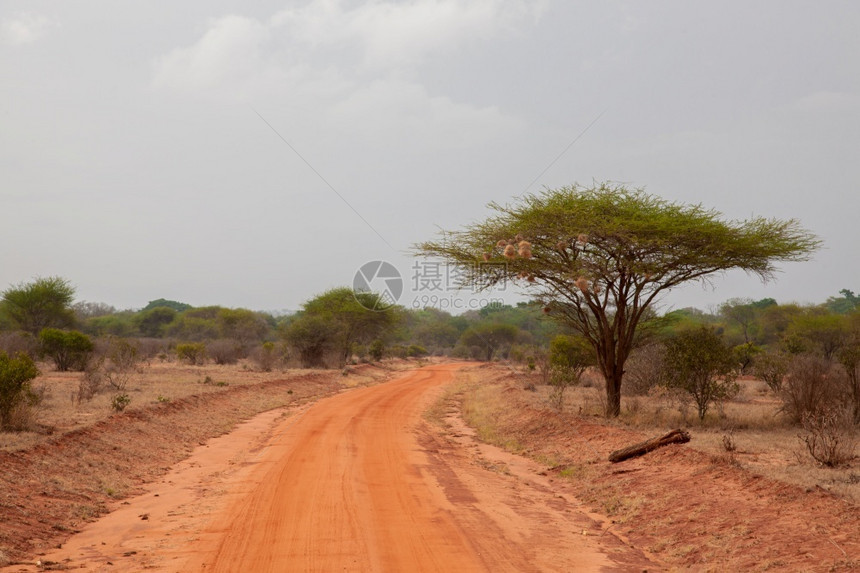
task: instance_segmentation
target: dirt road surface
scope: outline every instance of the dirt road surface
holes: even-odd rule
[[[230,434],[209,442],[153,488],[71,538],[61,549],[43,557],[41,567],[96,571],[315,572],[630,571],[655,570],[645,557],[605,531],[605,525],[588,517],[576,500],[558,494],[529,462],[472,441],[461,426],[444,431],[421,416],[452,380],[457,365],[438,365],[415,370],[384,384],[348,391],[326,399],[289,416],[270,411]]]

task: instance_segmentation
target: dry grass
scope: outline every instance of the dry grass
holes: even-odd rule
[[[741,394],[700,422],[692,408],[686,414],[673,397],[647,396],[623,400],[623,414],[616,421],[603,418],[602,388],[593,384],[568,390],[561,414],[550,404],[551,389],[526,372],[494,366],[461,373],[462,392],[459,396],[465,421],[485,440],[540,461],[594,511],[613,520],[613,529],[672,564],[695,570],[817,570],[825,562],[834,571],[849,570],[840,548],[852,543],[848,557],[854,558],[860,496],[860,466],[838,469],[823,468],[811,460],[797,436],[800,430],[790,425],[779,411],[780,405],[766,385],[754,380],[743,380]],[[666,448],[625,464],[609,464],[606,459],[610,451],[679,426],[687,427],[694,439],[687,446]],[[537,392],[523,391],[532,380],[537,384]],[[808,526],[817,523],[820,531],[808,533]]]
[[[750,378],[740,380],[741,390],[737,397],[710,412],[703,422],[699,420],[693,407],[681,404],[671,396],[644,396],[626,397],[622,399],[622,415],[616,420],[602,419],[604,408],[603,389],[594,382],[587,387],[571,388],[566,392],[564,410],[581,416],[599,418],[601,423],[656,434],[678,427],[688,428],[693,437],[689,447],[710,455],[714,462],[738,466],[760,475],[811,490],[819,488],[860,505],[860,460],[838,468],[824,467],[811,458],[799,436],[804,432],[793,424],[780,411],[781,404],[764,382]],[[532,403],[537,407],[552,408],[551,386],[538,385]],[[730,453],[725,448],[725,437],[729,435],[737,450]]]

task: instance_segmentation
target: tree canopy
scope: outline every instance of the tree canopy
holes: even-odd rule
[[[443,258],[463,266],[462,278],[464,286],[492,287],[509,280],[524,286],[545,305],[544,311],[585,337],[595,350],[599,367],[606,379],[607,415],[619,415],[624,365],[636,343],[639,325],[647,320],[652,305],[669,289],[694,280],[708,281],[713,275],[733,269],[741,269],[765,281],[773,279],[779,262],[806,261],[821,243],[816,236],[801,227],[798,221],[757,218],[740,221],[724,221],[720,213],[697,205],[676,204],[638,190],[605,183],[586,188],[575,185],[524,196],[512,205],[490,204],[493,216],[458,231],[443,231],[439,240],[417,244],[416,254]]]
[[[386,307],[380,304],[380,295],[368,292],[355,292],[347,287],[340,287],[325,292],[304,303],[303,309],[284,329],[283,334],[287,342],[299,350],[303,364],[307,366],[320,366],[324,361],[325,354],[330,352],[335,355],[340,366],[346,363],[354,343],[369,343],[383,332],[395,325],[398,316],[393,307]],[[369,310],[374,308],[385,308],[385,310]]]
[[[49,327],[64,328],[74,325],[75,315],[72,305],[75,289],[68,280],[58,277],[37,278],[31,283],[23,283],[10,287],[2,293],[0,308],[16,327],[36,336],[43,328]]]

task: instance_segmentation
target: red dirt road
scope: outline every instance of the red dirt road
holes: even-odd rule
[[[529,557],[534,548],[519,546],[505,534],[511,523],[499,523],[498,516],[464,515],[459,504],[475,499],[451,473],[441,485],[428,468],[431,462],[415,431],[435,389],[452,380],[452,366],[424,368],[385,384],[339,395],[310,409],[280,440],[271,466],[260,484],[217,521],[223,524],[223,537],[212,553],[200,555],[199,570],[208,572],[265,571],[526,571],[536,569]],[[588,569],[608,563],[594,549],[583,547],[580,565]]]
[[[313,408],[283,436],[277,448],[282,450],[261,484],[229,511],[224,520],[224,537],[213,556],[206,556],[201,570],[215,572],[260,571],[485,571],[486,564],[452,516],[450,504],[440,488],[429,486],[419,467],[426,462],[413,433],[404,430],[414,427],[421,413],[421,399],[430,389],[450,379],[449,368],[419,370],[391,383],[343,394]]]
[[[586,516],[576,500],[558,493],[529,461],[475,443],[458,427],[447,433],[427,423],[421,416],[452,380],[458,365],[441,365],[414,370],[388,383],[348,391],[322,400],[292,417],[276,419],[274,414],[264,414],[257,423],[211,442],[163,482],[70,539],[61,550],[42,557],[75,569],[93,571],[314,572],[402,571],[491,572],[644,570],[653,567],[640,553],[626,546],[611,534],[603,536],[602,525]]]

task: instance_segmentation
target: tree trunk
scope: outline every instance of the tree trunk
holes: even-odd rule
[[[606,417],[616,417],[620,415],[621,407],[621,374],[613,371],[610,375],[605,375],[606,381],[606,395],[607,399],[606,408]]]
[[[631,458],[643,455],[660,447],[675,443],[685,443],[690,441],[690,436],[688,432],[680,429],[676,429],[663,436],[657,437],[611,452],[608,460],[613,463],[617,463]]]

